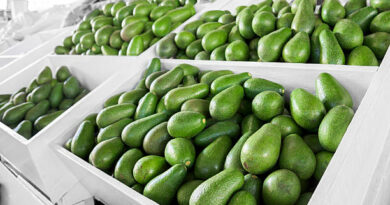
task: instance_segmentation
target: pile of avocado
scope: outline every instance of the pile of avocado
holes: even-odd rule
[[[288,98],[285,94],[285,89],[281,84],[260,78],[254,78],[249,72],[235,73],[229,70],[200,71],[197,67],[187,64],[181,64],[170,70],[161,70],[161,61],[157,58],[153,58],[138,85],[132,90],[117,94],[106,100],[102,111],[87,116],[80,125],[76,133],[63,145],[71,152],[135,190],[156,202],[163,205],[172,203],[197,205],[212,204],[264,204],[268,205],[299,204],[307,203],[344,135],[354,115],[352,98],[346,89],[329,73],[321,73],[316,80],[316,95],[300,88],[294,89]]]
[[[137,56],[169,33],[185,21],[196,13],[194,7],[196,0],[135,0],[127,4],[123,1],[119,1],[115,3],[108,3],[101,10],[97,9],[86,15],[73,34],[65,38],[62,45],[55,48],[55,53],[60,55],[64,54],[79,55],[106,55]]]
[[[390,44],[390,6],[390,2],[386,0],[370,0],[371,7],[366,5],[366,0],[351,0],[343,6],[338,0],[324,0],[318,14],[315,11],[317,0],[295,0],[290,4],[285,0],[265,0],[260,3],[247,6],[240,6],[236,8],[236,16],[232,15],[229,11],[213,10],[205,12],[198,20],[191,22],[179,33],[170,35],[159,43],[156,52],[162,58],[170,58],[204,60],[276,62],[303,63],[340,64],[367,66],[378,66],[383,58]]]
[[[27,139],[29,139],[49,124],[75,103],[85,96],[88,92],[88,90],[82,88],[78,80],[72,75],[66,66],[61,66],[57,71],[54,79],[50,67],[45,67],[39,74],[27,87],[22,88],[12,95],[8,94],[0,95],[0,121]]]

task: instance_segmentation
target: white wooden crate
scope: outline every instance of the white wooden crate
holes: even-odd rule
[[[81,85],[91,91],[87,96],[82,99],[70,108],[49,125],[38,133],[31,139],[27,140],[0,122],[0,154],[21,173],[29,180],[45,193],[53,200],[57,200],[77,182],[77,179],[67,172],[65,167],[58,160],[54,153],[50,152],[47,145],[50,141],[56,138],[59,129],[68,129],[69,123],[62,123],[61,119],[67,116],[71,113],[70,118],[71,120],[77,116],[82,114],[83,110],[74,112],[79,106],[86,105],[88,106],[94,98],[99,98],[99,96],[92,97],[100,87],[105,87],[106,81],[113,80],[113,76],[124,70],[129,70],[133,69],[132,57],[119,57],[108,65],[106,59],[94,56],[86,58],[79,56],[58,56],[56,57],[46,57],[25,68],[1,83],[0,84],[0,93],[11,93],[15,92],[22,87],[28,86],[29,82],[38,75],[41,70],[46,66],[51,67],[54,73],[60,65],[67,65],[74,76],[80,81]],[[51,177],[56,175],[56,178]]]
[[[8,55],[4,56],[0,56],[0,68],[6,65],[16,59],[20,57],[21,56],[11,55]]]
[[[24,204],[37,205],[51,205],[50,201],[33,187],[25,180],[19,176],[10,169],[4,164],[0,162],[0,203],[4,205]]]
[[[153,204],[153,202],[129,188],[112,177],[94,167],[90,164],[74,155],[63,147],[64,143],[73,136],[78,126],[81,122],[88,114],[95,113],[101,110],[104,102],[107,97],[135,87],[141,77],[142,73],[150,59],[138,59],[133,63],[134,67],[137,71],[132,72],[128,70],[124,71],[135,74],[130,76],[123,74],[121,77],[121,82],[111,86],[106,85],[104,89],[99,90],[100,94],[94,93],[98,96],[103,96],[92,100],[84,101],[84,105],[77,108],[83,110],[83,114],[74,111],[78,116],[71,117],[72,114],[68,115],[62,122],[67,124],[67,127],[57,133],[56,139],[51,146],[60,158],[72,172],[82,186],[92,195],[100,199],[108,204],[121,204],[125,203],[136,204]],[[286,88],[287,96],[295,88],[304,88],[314,93],[316,77],[323,72],[327,72],[331,74],[343,84],[349,91],[354,100],[355,110],[359,105],[362,100],[371,81],[376,73],[376,69],[371,67],[350,67],[345,69],[341,69],[324,66],[320,68],[308,66],[304,64],[296,64],[292,67],[283,66],[282,64],[268,63],[261,64],[249,62],[222,62],[175,60],[162,60],[162,68],[170,69],[182,63],[188,63],[198,67],[202,70],[214,70],[229,69],[235,72],[250,72],[255,77],[259,77],[272,80],[281,84]],[[350,129],[355,129],[360,126],[356,116],[350,125]],[[116,57],[106,57],[107,61],[115,61]],[[343,141],[339,147],[346,146]],[[123,76],[127,76],[127,80],[123,81]],[[339,155],[335,155],[335,157],[344,157]],[[359,113],[360,109],[356,112]]]
[[[1,82],[5,80],[14,74],[18,72],[31,64],[35,61],[53,52],[56,46],[62,44],[63,41],[65,37],[69,36],[72,32],[74,28],[75,27],[68,27],[66,28],[65,28],[54,37],[47,41],[40,44],[36,47],[30,50],[26,50],[26,54],[22,56],[19,56],[18,59],[12,61],[7,64],[3,65],[3,67],[0,63],[0,82]],[[1,57],[0,55],[0,60],[2,57],[2,55]]]
[[[390,204],[390,196],[389,198],[390,184],[389,174],[390,168],[389,154],[390,138],[390,112],[389,105],[390,95],[389,91],[390,87],[390,51],[388,50],[385,58],[382,63],[381,67],[375,75],[363,100],[352,122],[350,127],[345,134],[341,143],[331,162],[309,204],[322,205],[328,204],[359,205],[372,204],[385,205]]]

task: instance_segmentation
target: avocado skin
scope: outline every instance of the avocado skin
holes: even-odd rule
[[[222,205],[226,204],[235,191],[241,189],[244,183],[244,176],[240,171],[232,169],[226,169],[205,181],[196,188],[193,192],[190,199],[190,205],[212,204],[217,205]]]

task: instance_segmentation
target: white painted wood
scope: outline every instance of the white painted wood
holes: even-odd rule
[[[38,192],[27,182],[22,178],[9,170],[3,163],[0,163],[0,204],[5,205],[29,204],[30,205],[49,205],[51,204],[43,195]]]
[[[58,35],[47,41],[43,42],[36,47],[33,48],[28,50],[25,50],[26,54],[22,56],[19,56],[19,58],[10,62],[9,63],[4,65],[0,65],[0,82],[4,81],[6,79],[12,75],[18,72],[24,68],[31,64],[37,60],[51,53],[53,53],[54,49],[57,45],[61,45],[65,37],[71,35],[72,32],[74,28],[72,27],[68,27],[63,29],[63,31],[58,33]],[[1,60],[1,55],[0,58]]]

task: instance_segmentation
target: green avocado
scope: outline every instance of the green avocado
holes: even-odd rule
[[[276,164],[278,160],[281,147],[281,133],[279,128],[275,125],[269,123],[264,125],[257,131],[248,138],[244,144],[241,151],[241,162],[244,169],[250,173],[255,174],[261,174],[266,172],[272,168]]]
[[[321,123],[318,131],[318,135],[319,141],[322,147],[326,150],[331,152],[335,152],[345,133],[354,115],[354,111],[351,108],[344,105],[340,105],[332,108],[325,116]]]

